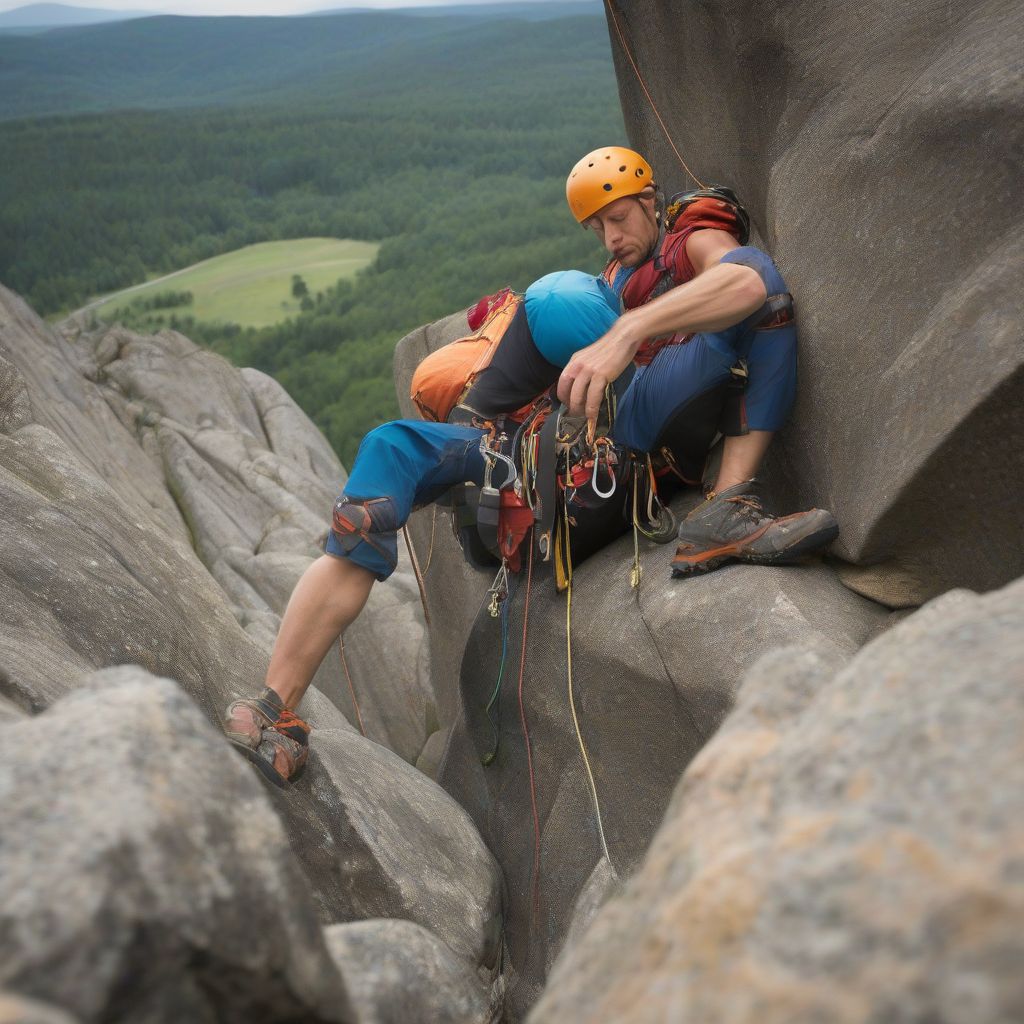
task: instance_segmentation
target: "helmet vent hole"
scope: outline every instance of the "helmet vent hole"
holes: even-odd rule
[[[642,168],[638,168],[635,173],[636,177],[640,178],[644,176],[644,171]]]
[[[589,162],[591,163],[588,163],[588,167],[590,168],[594,167],[594,163],[593,162]]]
[[[611,183],[604,183],[603,188],[606,192],[611,191],[613,187]]]
[[[619,172],[621,173],[627,171],[627,166],[623,165],[619,167]]]

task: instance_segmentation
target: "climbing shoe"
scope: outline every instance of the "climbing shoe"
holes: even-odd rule
[[[258,698],[236,700],[228,707],[223,725],[227,738],[252,761],[265,777],[276,785],[283,787],[297,778],[305,765],[308,755],[308,737],[311,727],[285,706],[275,691],[267,687]]]
[[[778,518],[765,511],[753,481],[746,481],[718,493],[710,493],[705,501],[690,513],[680,525],[678,535],[680,542],[672,563],[672,576],[682,577],[710,571],[729,561],[774,565],[795,563],[823,549],[838,536],[838,526],[830,512],[818,508]]]

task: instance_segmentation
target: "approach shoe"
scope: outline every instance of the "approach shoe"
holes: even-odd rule
[[[267,687],[258,698],[236,700],[228,707],[223,725],[225,733],[230,742],[252,761],[265,777],[276,785],[283,787],[297,778],[305,765],[308,755],[308,737],[311,727],[285,706],[275,691]]]
[[[838,535],[838,525],[830,512],[819,508],[778,518],[765,511],[757,492],[755,480],[740,483],[717,493],[711,492],[705,501],[691,512],[680,525],[678,535],[680,542],[672,563],[672,576],[683,577],[710,571],[729,561],[769,565],[794,564],[828,546]]]

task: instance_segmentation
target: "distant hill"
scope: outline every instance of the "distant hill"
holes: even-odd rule
[[[154,11],[129,11],[88,8],[52,3],[35,3],[0,13],[0,32],[15,30],[22,32],[26,30],[44,31],[52,28],[89,25],[122,21],[154,16]]]
[[[530,20],[550,20],[584,14],[601,14],[603,10],[603,0],[557,0],[550,2],[543,0],[521,0],[514,2],[452,4],[423,7],[403,7],[391,8],[390,12],[423,17],[436,17],[457,14],[488,18],[503,17]],[[301,16],[306,17],[371,12],[370,8],[349,7],[316,11]]]
[[[0,37],[0,120],[54,114],[217,105],[258,102],[278,106],[344,94],[348,97],[409,94],[410,103],[424,100],[410,89],[421,84],[423,69],[436,68],[447,89],[463,86],[471,91],[494,74],[495,65],[514,74],[523,50],[506,46],[504,27],[510,17],[521,22],[526,46],[533,31],[539,48],[549,48],[554,37],[543,25],[561,25],[557,35],[568,62],[574,60],[574,39],[605,31],[600,13],[541,23],[532,16],[536,5],[520,3],[467,13],[458,8],[444,18],[384,12],[297,17],[151,17],[109,24],[62,28],[31,37]],[[590,5],[565,3],[550,6],[590,11]]]
[[[544,21],[514,13],[513,5],[488,17],[471,11],[433,17],[381,12],[296,18],[148,18],[114,24],[53,29],[40,35],[0,39],[0,280],[49,314],[248,245],[313,237],[352,238],[381,245],[376,260],[353,280],[324,287],[310,279],[308,301],[274,327],[252,328],[200,319],[199,309],[169,308],[167,324],[232,359],[276,375],[348,460],[366,429],[397,414],[391,363],[395,339],[506,285],[520,289],[556,267],[598,271],[603,255],[593,234],[579,229],[564,205],[565,174],[582,153],[625,138],[606,23],[600,12]]]

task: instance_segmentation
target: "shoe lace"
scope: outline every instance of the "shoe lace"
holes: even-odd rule
[[[739,495],[725,499],[729,502],[737,506],[740,513],[752,520],[759,520],[765,518],[766,514],[761,502],[757,497],[746,495]]]
[[[307,730],[310,728],[308,724],[289,709],[282,709],[275,723],[275,728],[286,728],[290,726],[297,725]]]

